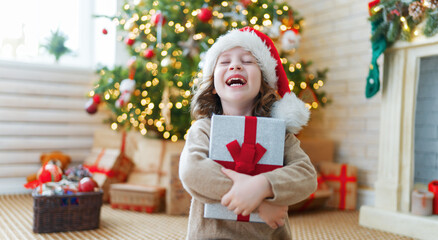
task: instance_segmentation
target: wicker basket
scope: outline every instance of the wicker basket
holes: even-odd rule
[[[100,215],[100,211],[102,204],[103,191],[95,192],[80,193],[69,195],[42,196],[33,194],[34,204],[34,220],[33,231],[36,233],[62,232],[95,229],[99,227]]]

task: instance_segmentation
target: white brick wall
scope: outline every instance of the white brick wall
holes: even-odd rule
[[[380,115],[380,92],[371,99],[366,99],[365,92],[366,78],[371,57],[370,26],[367,20],[368,16],[368,1],[358,0],[288,0],[289,4],[304,17],[305,23],[300,46],[298,53],[300,57],[314,62],[313,67],[318,69],[329,68],[328,77],[323,89],[327,94],[332,103],[326,107],[312,113],[312,117],[308,127],[302,133],[303,137],[326,137],[332,139],[336,142],[336,162],[349,163],[358,167],[358,180],[360,188],[373,188],[377,173]],[[359,199],[359,202],[367,202],[367,200]]]

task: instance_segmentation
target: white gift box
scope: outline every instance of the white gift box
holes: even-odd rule
[[[237,140],[238,145],[237,148],[239,150],[243,143],[250,144],[258,144],[262,155],[253,171],[243,173],[251,175],[255,175],[264,172],[270,171],[283,166],[285,133],[286,132],[284,120],[272,118],[235,116],[213,115],[211,123],[210,143],[209,152],[209,158],[228,168],[241,172],[236,165],[233,157],[237,159],[237,152],[233,155],[230,146],[233,141]],[[205,204],[204,211],[204,217],[209,218],[244,221],[248,221],[248,218],[243,218],[235,214],[219,203],[215,204]],[[264,222],[256,213],[251,213],[249,217],[249,222]],[[233,143],[235,149],[237,143]]]

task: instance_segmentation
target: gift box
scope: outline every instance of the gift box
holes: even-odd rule
[[[135,166],[128,178],[127,183],[132,184],[145,184],[153,186],[159,186],[166,189],[166,213],[173,215],[187,215],[189,212],[191,197],[183,188],[179,178],[178,170],[179,162],[179,157],[185,142],[181,140],[176,142],[166,140],[147,138],[138,134],[132,134],[130,137],[130,141],[136,146],[136,150],[133,155]]]
[[[273,118],[214,115],[211,122],[209,157],[226,168],[232,169],[238,172],[250,175],[254,175],[265,172],[274,170],[283,166],[284,147],[285,135],[285,121]],[[235,215],[232,211],[230,211],[219,203],[215,204],[205,204],[204,213],[204,218],[210,218],[257,222],[263,222],[257,213],[252,213],[248,216]]]
[[[127,182],[131,184],[143,184],[161,186],[166,188],[169,186],[171,175],[170,173],[171,169],[171,157],[175,155],[180,155],[184,146],[185,141],[180,141],[174,142],[167,140],[147,138],[141,135],[132,135],[132,138],[136,139],[131,141],[136,145],[136,150],[133,155],[133,159],[135,166],[132,172],[129,176]]]
[[[182,186],[182,183],[179,178],[179,170],[178,172],[179,166],[180,154],[170,156],[170,182],[167,188],[166,201],[166,213],[172,215],[188,215],[190,210],[191,201],[191,197]]]
[[[138,185],[129,184],[123,183],[117,184],[110,184],[110,203],[112,208],[117,208],[121,209],[138,211],[150,213],[163,211],[165,207],[165,188],[156,186]]]
[[[352,210],[356,209],[357,193],[357,168],[349,164],[344,164],[325,162],[319,164],[319,170],[321,173],[324,180],[327,184],[333,191],[333,195],[329,198],[326,205],[329,207],[337,208],[343,210]]]
[[[327,201],[331,196],[333,192],[329,187],[325,181],[320,173],[318,173],[318,175],[317,179],[318,183],[317,190],[304,200],[290,206],[289,205],[288,211],[292,212],[295,211],[302,211],[313,210],[318,209],[324,207]]]
[[[130,159],[119,149],[93,148],[89,156],[85,160],[83,165],[93,174],[93,178],[99,185],[104,191],[103,198],[103,202],[108,202],[109,198],[109,188],[110,184],[116,183],[125,182],[134,165]]]

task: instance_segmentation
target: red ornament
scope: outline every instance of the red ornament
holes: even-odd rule
[[[151,21],[154,25],[158,25],[160,22],[161,20],[161,26],[165,24],[166,23],[166,19],[161,12],[158,12],[151,17]]]
[[[107,29],[103,28],[102,32],[105,36],[108,32]]]
[[[78,191],[81,192],[90,192],[94,191],[95,188],[98,188],[98,183],[97,185],[96,181],[89,177],[83,177],[79,182],[78,187]]]
[[[85,109],[89,114],[93,114],[97,112],[97,108],[98,104],[95,103],[93,98],[92,100],[91,98],[90,98],[85,105]]]
[[[53,182],[57,182],[61,180],[62,178],[62,169],[52,162],[48,162],[48,163],[41,167],[38,172],[37,175],[37,179],[38,179],[40,183]]]
[[[96,94],[93,96],[93,101],[95,104],[99,104],[101,102],[101,98],[100,95]]]
[[[126,45],[131,46],[135,43],[135,39],[129,38],[131,37],[126,37],[125,39],[125,43]]]
[[[201,8],[197,16],[199,20],[206,23],[207,22],[212,18],[212,11],[210,9],[206,8]]]
[[[143,56],[147,59],[150,59],[155,56],[155,54],[153,50],[154,49],[147,49],[143,52]]]
[[[250,0],[241,0],[240,2],[242,3],[244,7],[250,6],[249,5],[253,2]]]

